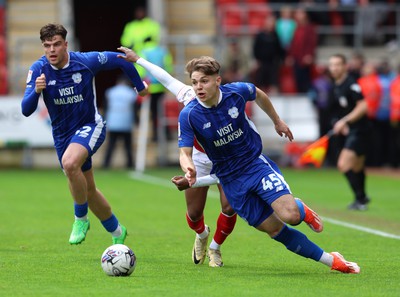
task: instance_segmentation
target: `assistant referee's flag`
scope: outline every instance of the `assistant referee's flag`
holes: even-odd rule
[[[298,164],[303,166],[308,164],[312,164],[317,168],[321,167],[325,159],[329,143],[329,138],[333,135],[333,131],[331,129],[329,132],[308,146],[304,152],[302,154],[298,160]]]

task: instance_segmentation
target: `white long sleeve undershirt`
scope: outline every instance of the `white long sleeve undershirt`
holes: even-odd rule
[[[150,62],[143,58],[139,58],[136,62],[136,63],[144,68],[149,72],[165,87],[172,93],[176,96],[178,97],[179,94],[184,88],[189,87],[180,81],[171,76],[169,73],[162,68]]]
[[[206,186],[217,184],[219,183],[219,179],[213,174],[212,175],[208,175],[196,178],[196,180],[195,184],[192,185],[192,188],[194,188]]]

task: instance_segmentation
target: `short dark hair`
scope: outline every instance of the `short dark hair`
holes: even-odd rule
[[[67,31],[61,24],[51,23],[49,23],[41,28],[40,31],[40,38],[42,42],[46,41],[47,40],[51,40],[54,36],[59,35],[66,41]]]
[[[210,75],[219,74],[220,69],[221,67],[218,61],[217,62],[214,58],[207,56],[201,56],[201,57],[190,60],[186,65],[186,70],[190,77],[193,72],[198,71],[205,73],[203,74]]]
[[[333,57],[341,59],[343,64],[347,64],[347,59],[345,55],[340,53],[335,53],[337,54],[334,54],[330,57]]]

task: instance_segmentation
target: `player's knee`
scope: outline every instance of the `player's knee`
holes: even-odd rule
[[[63,158],[62,161],[62,165],[65,172],[67,176],[71,175],[80,170],[80,167],[77,161],[76,163],[73,159],[69,158]]]
[[[301,220],[301,218],[299,210],[297,206],[298,205],[294,205],[286,208],[280,215],[281,220],[288,224],[293,225],[294,225],[298,224]]]
[[[287,223],[291,225],[295,225],[300,223],[301,222],[301,218],[300,213],[297,209],[297,211],[292,214],[291,214],[290,218],[289,218]]]
[[[190,211],[189,209],[187,213],[189,217],[192,222],[196,222],[200,220],[201,218],[202,220],[203,215],[203,211],[199,209],[191,209]]]
[[[227,216],[231,216],[235,214],[235,212],[229,204],[227,205],[222,205],[221,208],[221,212]]]

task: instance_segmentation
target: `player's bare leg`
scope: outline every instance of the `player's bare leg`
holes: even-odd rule
[[[272,207],[276,213],[282,221],[291,225],[297,225],[303,221],[315,232],[322,232],[323,228],[323,224],[321,219],[316,212],[315,212],[299,199],[297,198],[295,199],[291,194],[287,194],[280,197],[272,203]]]
[[[196,236],[192,252],[192,259],[194,264],[201,264],[205,261],[208,239],[210,232],[208,226],[204,222],[204,218],[203,214],[205,206],[208,189],[210,187],[201,187],[199,188],[192,188],[185,190],[185,195],[187,207],[187,211],[186,216],[187,222],[190,228],[196,232]]]
[[[96,186],[94,178],[93,169],[84,172],[88,187],[88,205],[90,209],[101,222],[106,230],[111,233],[112,237],[113,244],[119,243],[123,244],[127,235],[126,227],[120,224],[117,219],[112,212],[111,206],[102,193]]]
[[[342,255],[337,252],[328,253],[324,251],[318,246],[307,238],[304,234],[297,230],[289,227],[280,220],[276,213],[272,213],[263,223],[256,227],[259,231],[265,232],[273,239],[283,244],[289,250],[297,254],[306,258],[309,258],[326,265],[332,269],[344,273],[359,273],[360,269],[357,263],[346,261]]]
[[[68,147],[63,156],[62,161],[63,168],[69,182],[70,191],[75,203],[75,219],[69,241],[72,244],[78,244],[85,240],[86,234],[90,227],[90,224],[87,215],[89,206],[93,212],[101,221],[105,228],[112,234],[113,240],[116,238],[117,243],[123,243],[126,236],[126,228],[119,225],[118,221],[112,213],[110,206],[102,194],[96,188],[93,175],[93,170],[91,169],[83,173],[81,168],[88,156],[86,148],[79,144],[75,143],[71,143]]]
[[[87,196],[88,200],[88,205],[90,209],[95,215],[98,219],[102,221],[108,219],[112,214],[111,207],[107,200],[106,200],[104,196],[96,186],[94,179],[93,169],[91,169],[83,173],[87,182],[88,188],[88,192]]]
[[[62,158],[62,164],[64,172],[68,179],[70,191],[74,201],[75,216],[75,220],[73,224],[72,231],[69,240],[70,244],[79,244],[86,239],[86,234],[90,227],[89,221],[87,217],[88,208],[87,195],[87,181],[81,169],[88,155],[86,148],[81,145],[76,143],[72,143],[67,148]]]
[[[88,153],[85,147],[79,144],[75,143],[71,143],[68,147],[63,155],[62,160],[62,164],[64,172],[68,179],[70,191],[75,203],[82,204],[87,202],[87,183],[81,168],[88,156]]]

